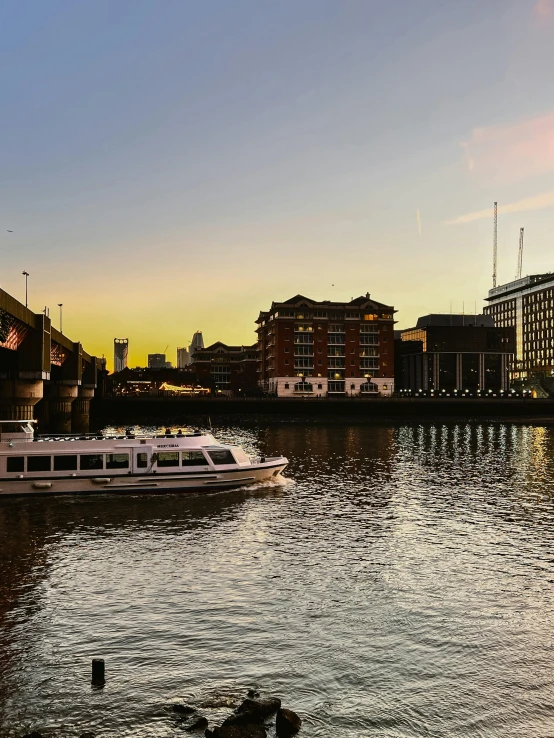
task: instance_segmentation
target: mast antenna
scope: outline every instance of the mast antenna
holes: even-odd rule
[[[497,217],[498,213],[497,202],[494,202],[494,220],[493,243],[493,273],[492,277],[493,283],[493,288],[497,287]]]
[[[522,226],[520,229],[519,247],[518,258],[518,265],[516,279],[521,279],[522,275],[523,250],[524,240],[524,229]]]

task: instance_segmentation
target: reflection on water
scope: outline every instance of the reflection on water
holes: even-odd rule
[[[31,726],[57,736],[74,736],[89,728],[101,736],[176,736],[184,732],[163,707],[175,699],[193,700],[211,720],[225,714],[226,707],[251,686],[274,692],[305,717],[304,736],[347,738],[362,736],[480,736],[545,738],[553,735],[554,515],[554,431],[545,428],[504,425],[414,425],[394,427],[306,427],[292,424],[253,430],[220,428],[219,438],[236,441],[256,453],[283,453],[290,458],[286,484],[205,495],[0,500],[0,736],[20,736]],[[92,690],[89,683],[90,658],[105,657],[108,678],[105,690]]]

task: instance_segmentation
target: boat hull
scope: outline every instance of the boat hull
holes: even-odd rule
[[[195,473],[137,474],[92,476],[7,479],[0,480],[0,497],[48,495],[131,494],[160,494],[190,492],[211,492],[223,489],[229,489],[267,482],[279,475],[287,465],[287,459],[280,459],[274,461],[224,470],[213,470]]]

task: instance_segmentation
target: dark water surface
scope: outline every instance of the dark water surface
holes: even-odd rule
[[[322,738],[431,736],[450,737],[546,738],[554,736],[554,429],[528,426],[462,424],[394,427],[307,427],[292,424],[254,430],[224,428],[218,437],[237,440],[251,451],[286,454],[291,461],[285,484],[208,495],[0,500],[0,737],[20,736],[31,726],[53,736],[76,736],[90,728],[101,738],[187,735],[165,707],[179,699],[200,705],[211,721],[228,714],[225,708],[252,686],[275,694],[305,718],[301,735]],[[90,687],[90,659],[105,657],[108,683],[102,691]]]

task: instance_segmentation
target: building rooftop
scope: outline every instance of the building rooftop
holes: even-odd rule
[[[460,314],[431,314],[418,318],[416,328],[421,329],[431,327],[494,327],[494,320],[491,316],[480,314],[476,315]],[[405,330],[414,330],[412,328]]]
[[[552,281],[554,282],[554,273],[550,272],[540,274],[530,275],[490,289],[488,293],[487,301],[497,298],[501,296],[516,292],[535,285]]]
[[[281,307],[301,307],[314,308],[323,306],[330,309],[336,308],[341,309],[350,307],[355,308],[369,308],[373,310],[386,310],[391,313],[396,312],[392,306],[371,299],[370,294],[366,292],[366,295],[357,297],[348,302],[327,300],[318,301],[300,294],[281,302],[272,302],[271,307],[269,311],[260,311],[258,322],[263,319],[268,317],[277,309]]]

